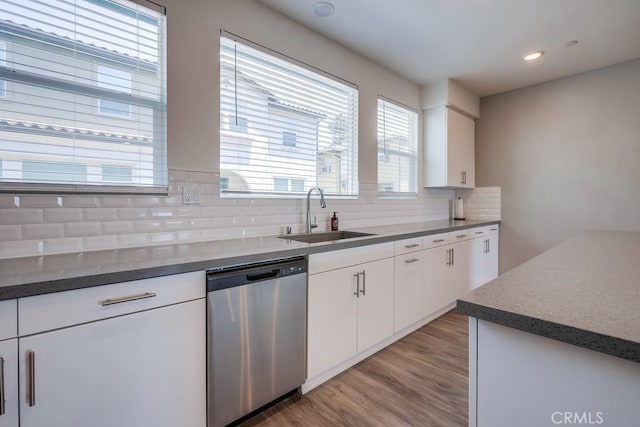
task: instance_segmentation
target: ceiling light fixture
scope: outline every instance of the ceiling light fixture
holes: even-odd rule
[[[315,3],[313,9],[316,16],[324,18],[329,16],[333,14],[335,9],[333,4],[329,2],[323,1]]]
[[[538,59],[544,55],[544,51],[543,51],[539,50],[541,51],[536,51],[528,54],[522,58],[526,61],[533,61]]]

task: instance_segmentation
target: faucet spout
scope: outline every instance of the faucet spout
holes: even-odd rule
[[[307,194],[306,205],[306,233],[311,233],[313,228],[317,228],[319,226],[315,222],[315,220],[312,224],[311,220],[310,197],[312,192],[316,189],[320,195],[320,204],[321,208],[326,208],[326,204],[323,191],[320,187],[314,186],[309,190]]]

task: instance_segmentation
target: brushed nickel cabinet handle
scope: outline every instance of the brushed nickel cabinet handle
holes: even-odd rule
[[[103,306],[107,306],[117,304],[134,301],[143,299],[150,298],[157,296],[157,294],[153,292],[146,292],[141,294],[128,296],[117,298],[108,299],[99,301],[99,305]]]
[[[354,293],[354,295],[358,298],[359,298],[360,292],[360,272],[354,274],[354,277],[356,277],[356,290]]]
[[[490,253],[490,239],[487,239],[486,243],[487,249],[487,253]]]
[[[27,351],[27,359],[28,381],[28,386],[27,395],[28,405],[31,407],[35,406],[36,403],[35,398],[35,351]]]
[[[417,258],[414,258],[410,259],[406,259],[404,262],[408,264],[413,263],[419,261],[419,259]]]
[[[444,239],[434,239],[433,242],[436,243],[442,242],[446,240]]]
[[[497,228],[491,228],[490,231],[496,231],[499,229]]]
[[[405,245],[405,248],[412,248],[420,246],[420,244],[416,243],[412,244]]]
[[[366,294],[366,271],[364,270],[361,272],[363,280],[362,281],[362,290],[361,292],[364,297]]]
[[[478,234],[482,234],[485,232],[483,231],[476,231],[475,234],[480,235]]]
[[[452,249],[448,249],[447,252],[448,259],[446,264],[447,266],[451,266],[452,264],[451,257],[451,253]]]
[[[0,416],[4,415],[6,411],[5,405],[5,401],[4,368],[4,358],[0,357]]]
[[[463,235],[457,235],[456,238],[463,238],[467,236],[466,234],[461,234]]]
[[[454,249],[456,248],[452,248],[451,251],[451,265],[453,266],[455,263],[455,256]]]

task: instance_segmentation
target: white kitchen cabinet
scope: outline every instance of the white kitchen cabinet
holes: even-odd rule
[[[393,334],[393,243],[369,246],[366,252],[373,261],[344,266],[354,260],[363,261],[357,248],[312,255],[309,261],[309,272],[316,272],[308,277],[308,358],[307,371],[310,379],[334,367]],[[329,271],[318,272],[317,265],[328,267],[340,267]]]
[[[19,299],[20,318],[31,331],[47,326],[39,320],[48,315],[51,324],[64,326],[57,329],[20,336],[18,346],[20,381],[20,427],[63,426],[67,427],[136,426],[148,425],[169,427],[183,425],[204,427],[206,422],[206,314],[204,274],[200,272],[117,284]],[[60,314],[60,309],[72,312]],[[77,323],[69,325],[70,318]],[[147,291],[139,294],[140,287]],[[158,306],[158,301],[166,305]]]
[[[455,302],[460,297],[467,293],[471,276],[470,262],[471,244],[469,237],[473,229],[450,233],[445,241],[451,243],[424,250],[423,256],[422,313],[424,317],[428,316]]]
[[[475,123],[473,119],[447,106],[440,106],[425,111],[425,187],[475,188]]]
[[[18,427],[19,423],[18,400],[19,393],[18,380],[18,340],[14,338],[9,340],[0,341],[0,427]]]
[[[498,225],[480,228],[482,235],[473,239],[471,245],[470,263],[471,275],[471,280],[469,284],[469,290],[473,290],[498,277],[498,261],[499,239],[499,229]]]
[[[407,239],[396,242],[396,250],[394,274],[394,332],[398,332],[411,325],[419,321],[422,317],[422,302],[421,304],[422,292],[423,270],[422,238],[416,239]]]
[[[0,301],[0,427],[18,427],[19,423],[18,398],[19,391],[18,386],[18,378],[17,321],[17,300],[13,299]]]

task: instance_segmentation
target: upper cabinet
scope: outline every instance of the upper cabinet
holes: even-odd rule
[[[424,109],[424,127],[425,161],[424,186],[429,187],[473,188],[475,184],[475,118],[479,117],[479,98],[450,80],[439,84],[426,86],[423,90],[422,97],[422,105]]]

